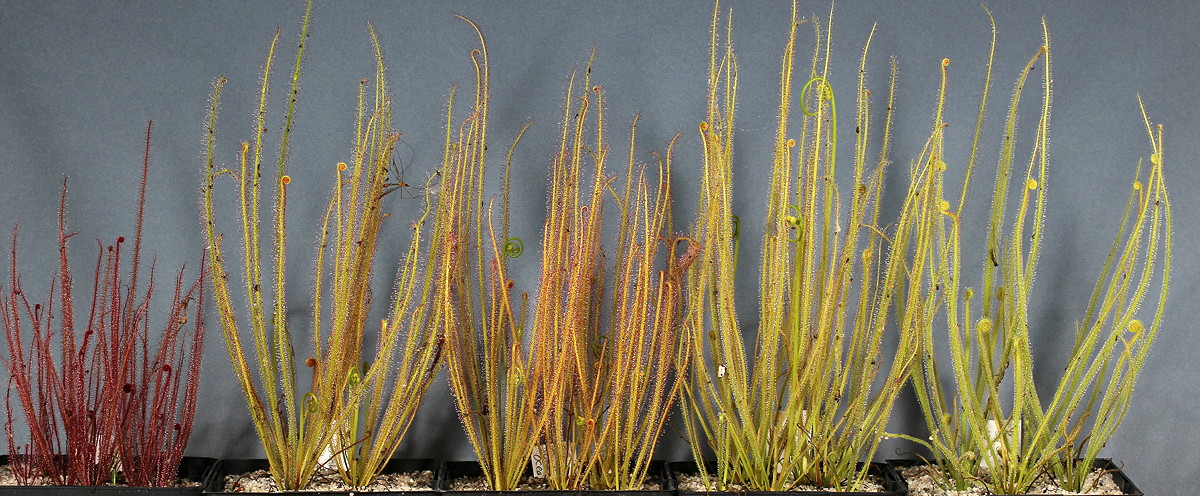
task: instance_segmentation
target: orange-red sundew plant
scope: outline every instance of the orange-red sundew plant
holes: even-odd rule
[[[519,255],[524,242],[508,236],[508,175],[514,149],[510,148],[506,162],[499,219],[494,214],[495,200],[484,202],[483,191],[488,130],[489,67],[486,43],[480,33],[481,48],[471,53],[476,73],[475,99],[468,116],[456,125],[448,111],[443,180],[433,238],[442,284],[436,299],[446,326],[448,374],[460,417],[491,489],[514,489],[536,452],[548,483],[556,489],[641,487],[656,441],[680,386],[673,348],[680,344],[682,273],[699,249],[689,238],[671,236],[669,178],[674,140],[658,161],[658,179],[652,188],[643,166],[638,166],[630,153],[624,190],[618,191],[605,167],[609,146],[603,136],[603,90],[585,75],[577,95],[574,75],[569,85],[558,149],[552,159],[548,217],[544,225],[541,274],[532,322],[526,325],[527,294],[514,297],[508,273],[509,258]],[[604,213],[610,194],[620,215],[612,297],[606,296],[607,269],[601,239]],[[584,191],[589,168],[592,188]],[[631,151],[636,143],[634,131],[630,134]],[[587,131],[592,114],[594,131]]]
[[[548,407],[551,416],[543,439],[547,482],[558,490],[599,489],[636,490],[644,484],[656,442],[683,383],[676,358],[688,355],[676,353],[689,342],[681,339],[683,274],[701,248],[689,236],[672,236],[670,181],[675,139],[657,159],[657,181],[651,186],[646,169],[635,161],[637,117],[632,124],[624,185],[619,191],[607,166],[610,145],[605,141],[604,90],[591,84],[591,61],[576,94],[576,74],[571,79],[564,108],[560,144],[551,162],[549,210],[543,233],[541,275],[533,323],[533,338],[547,348],[555,366],[544,385],[543,397],[555,400]],[[610,277],[603,239],[606,204],[611,198],[618,214],[614,272]]]

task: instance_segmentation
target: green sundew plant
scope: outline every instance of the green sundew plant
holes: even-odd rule
[[[738,68],[729,40],[720,50],[718,8],[714,8],[707,119],[698,126],[705,149],[696,238],[705,250],[688,274],[687,303],[695,313],[688,315],[687,326],[694,356],[684,406],[685,427],[704,481],[719,489],[786,490],[802,484],[841,489],[855,488],[866,476],[869,466],[858,464],[875,453],[892,407],[915,362],[918,332],[933,317],[934,302],[908,274],[921,274],[924,257],[911,255],[931,250],[933,231],[915,217],[929,200],[916,186],[927,171],[916,167],[899,219],[886,231],[877,218],[888,151],[892,92],[889,86],[878,159],[869,157],[870,137],[876,134],[865,74],[869,37],[862,55],[856,97],[853,172],[848,193],[836,181],[839,122],[829,71],[830,29],[813,20],[816,41],[806,82],[800,93],[799,139],[787,137],[796,130],[791,116],[797,19],[793,4],[790,35],[782,60],[779,117],[766,218],[760,285],[760,320],[752,363],[748,362],[734,301],[734,282],[739,241],[734,229],[741,227],[731,212],[732,151]],[[702,438],[716,455],[716,475],[704,468]],[[884,358],[885,339],[895,339],[898,347],[892,357]]]
[[[215,155],[217,108],[224,79],[218,81],[213,96],[207,138],[207,166],[203,197],[206,232],[213,255],[214,283],[225,343],[277,485],[283,490],[303,489],[321,464],[335,464],[346,483],[357,488],[369,484],[396,449],[437,369],[442,339],[431,324],[430,277],[420,259],[421,229],[431,204],[426,197],[425,213],[413,226],[414,236],[400,271],[389,318],[381,323],[374,363],[368,367],[362,349],[372,297],[370,283],[378,237],[385,216],[382,201],[394,184],[387,173],[399,135],[394,129],[378,40],[372,30],[377,62],[374,87],[365,80],[360,87],[353,160],[337,164],[336,183],[324,215],[315,262],[311,331],[314,353],[301,362],[312,374],[308,393],[298,378],[285,298],[286,210],[291,177],[286,171],[311,3],[305,15],[286,111],[277,166],[273,174],[263,174],[265,119],[269,84],[279,34],[272,40],[265,65],[253,141],[242,143],[239,170],[217,169]],[[231,175],[237,184],[241,221],[243,274],[254,353],[254,373],[243,344],[225,256],[214,210],[215,181],[222,175]],[[270,270],[262,269],[264,250],[260,223],[264,184],[273,185]]]
[[[944,199],[926,213],[925,221],[937,225],[937,247],[927,268],[945,313],[950,361],[933,354],[933,327],[926,330],[922,355],[924,373],[912,377],[931,435],[928,441],[910,438],[927,446],[937,460],[948,488],[961,490],[977,480],[994,493],[1023,493],[1044,473],[1052,476],[1069,491],[1087,491],[1085,480],[1099,452],[1112,435],[1129,407],[1134,383],[1161,323],[1170,271],[1171,239],[1170,203],[1163,175],[1162,128],[1151,126],[1143,110],[1151,150],[1149,171],[1139,162],[1115,239],[1082,319],[1077,322],[1069,359],[1051,396],[1040,395],[1034,378],[1029,313],[1035,270],[1039,258],[1046,204],[1051,69],[1049,36],[1043,23],[1043,44],[1020,73],[1005,121],[985,245],[979,248],[983,276],[977,289],[962,286],[961,238],[967,187],[976,161],[995,52],[995,29],[993,20],[993,42],[961,196],[956,207]],[[1023,174],[1016,142],[1017,110],[1026,85],[1036,68],[1042,68],[1041,108]],[[944,198],[944,142],[942,112],[945,100],[947,59],[932,135],[922,158],[936,173],[928,177],[927,189],[934,198]],[[942,384],[939,368],[949,366],[953,383]],[[1149,321],[1142,317],[1144,305],[1154,309]],[[1015,215],[1007,205],[1015,200]]]
[[[618,192],[606,167],[610,146],[604,139],[604,92],[600,86],[591,86],[589,62],[580,93],[576,94],[576,75],[570,77],[559,148],[552,159],[548,214],[542,239],[542,270],[533,323],[536,342],[553,343],[548,351],[556,367],[543,380],[543,394],[550,417],[543,439],[546,478],[551,488],[560,490],[595,489],[634,490],[642,487],[659,436],[681,384],[673,348],[681,345],[682,275],[700,248],[687,237],[671,238],[670,171],[674,139],[658,160],[657,183],[651,188],[644,168],[635,161],[636,116],[629,137],[630,151],[623,190]],[[611,300],[606,300],[607,266],[602,239],[606,201],[611,193],[620,214]],[[588,159],[592,170],[589,192],[584,187]],[[587,131],[592,113],[595,117],[591,138]],[[612,301],[607,321],[604,305]]]
[[[483,201],[490,90],[488,54],[484,37],[476,24],[460,16],[479,36],[480,48],[471,52],[476,81],[473,104],[467,116],[456,125],[453,119],[455,91],[449,96],[446,125],[446,141],[441,172],[442,180],[431,239],[431,258],[436,265],[438,284],[434,293],[435,323],[445,334],[445,364],[460,419],[476,453],[488,485],[495,490],[515,489],[534,451],[548,418],[539,387],[553,366],[543,353],[548,343],[527,343],[524,326],[527,295],[522,294],[516,303],[510,294],[513,283],[508,277],[508,259],[523,252],[523,241],[508,237],[508,171],[513,151],[510,147],[506,161],[499,228],[493,215],[495,200]]]

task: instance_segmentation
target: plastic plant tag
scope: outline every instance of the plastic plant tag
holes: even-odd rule
[[[987,421],[985,426],[988,438],[992,440],[992,448],[995,453],[995,458],[999,459],[1001,451],[1004,449],[1004,443],[1000,437],[1000,431],[999,422],[993,418]],[[1019,420],[1014,425],[1009,427],[1005,435],[1009,444],[1020,437],[1021,433]],[[981,467],[988,469],[992,468],[989,461],[994,457],[984,457],[981,461]]]
[[[532,474],[533,477],[538,478],[546,478],[546,470],[543,462],[547,455],[546,445],[542,444],[536,447],[531,454],[530,459]]]

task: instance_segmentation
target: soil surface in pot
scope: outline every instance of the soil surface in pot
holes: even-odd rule
[[[434,483],[434,473],[431,469],[422,471],[382,474],[376,477],[369,486],[361,488],[353,488],[345,484],[336,471],[329,471],[316,474],[309,486],[301,491],[362,491],[366,492],[401,491],[431,491]],[[268,470],[257,470],[251,472],[227,475],[222,489],[226,492],[277,492],[278,489]]]
[[[936,485],[940,475],[940,471],[937,466],[917,465],[898,469],[909,485],[909,494],[913,496],[973,496],[989,494],[983,487],[973,487],[965,491],[947,491]],[[1025,494],[1034,495],[1044,494],[1063,495],[1120,495],[1125,494],[1115,483],[1111,473],[1096,469],[1089,476],[1084,486],[1085,492],[1070,492],[1065,490],[1049,477],[1044,475],[1039,477],[1030,491]]]
[[[676,487],[679,491],[700,492],[709,492],[718,490],[715,484],[704,485],[702,477],[698,474],[687,474],[675,472]],[[882,479],[874,475],[867,475],[862,484],[851,490],[857,492],[885,492],[885,487]],[[829,488],[823,488],[810,485],[798,485],[789,491],[829,491]],[[739,493],[749,491],[746,487],[739,484],[732,484],[726,491]]]
[[[466,476],[454,479],[449,486],[449,490],[454,491],[490,491],[491,489],[483,476]],[[544,478],[522,477],[517,487],[517,490],[525,490],[548,491],[552,489]],[[641,487],[636,488],[633,490],[654,491],[658,491],[662,490],[663,484],[659,481],[653,481],[644,482]],[[592,490],[586,487],[582,490]]]
[[[21,485],[12,471],[11,465],[5,464],[0,467],[0,486],[14,486]],[[202,485],[201,481],[196,481],[189,479],[177,478],[170,487],[182,488],[187,487],[197,487]],[[36,478],[29,483],[24,485],[31,486],[48,486],[53,485],[48,480],[44,480],[40,478]],[[116,486],[125,487],[130,487],[125,484],[123,476],[119,474]]]

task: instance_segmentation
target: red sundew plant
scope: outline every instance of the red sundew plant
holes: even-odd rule
[[[207,274],[204,257],[196,280],[185,286],[185,269],[180,270],[157,348],[150,347],[150,304],[155,285],[152,267],[147,281],[139,281],[145,197],[149,167],[150,127],[148,123],[132,254],[123,235],[106,247],[97,240],[98,250],[87,319],[76,319],[74,278],[69,265],[68,242],[75,234],[66,227],[66,179],[63,183],[58,220],[59,265],[44,302],[31,302],[22,286],[17,260],[17,227],[13,230],[11,269],[8,291],[0,292],[0,313],[9,352],[2,358],[10,374],[6,430],[11,467],[20,484],[89,485],[122,482],[136,486],[169,486],[175,478],[193,426],[204,333],[203,316],[203,282]],[[20,410],[30,430],[28,442],[21,444],[15,439],[12,391],[16,391]]]

